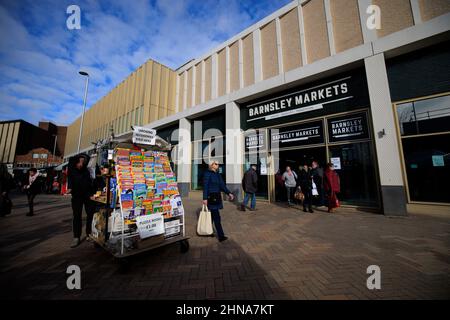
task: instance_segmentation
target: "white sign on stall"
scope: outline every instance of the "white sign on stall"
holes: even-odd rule
[[[340,157],[333,157],[335,158],[331,158],[330,161],[333,165],[335,170],[340,170],[341,168],[341,162]]]
[[[164,234],[164,219],[162,214],[152,214],[148,215],[140,216],[136,217],[136,223],[140,238],[143,239],[158,235]]]
[[[156,130],[148,128],[143,127],[133,126],[133,135],[132,142],[136,144],[155,145],[156,141]]]

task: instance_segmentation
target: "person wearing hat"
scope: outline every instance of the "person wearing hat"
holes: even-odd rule
[[[246,171],[242,180],[242,187],[245,193],[244,199],[241,205],[241,210],[246,212],[246,207],[250,198],[251,200],[250,211],[256,211],[256,195],[258,184],[257,168],[256,164],[252,164],[248,170]]]

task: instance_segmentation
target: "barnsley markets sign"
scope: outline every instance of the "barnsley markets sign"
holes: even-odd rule
[[[136,144],[155,145],[156,141],[156,130],[148,128],[142,127],[133,126],[133,135],[132,142]]]
[[[247,123],[257,120],[270,120],[294,115],[315,110],[323,109],[325,105],[336,102],[353,98],[350,88],[351,76],[333,81],[310,88],[268,100],[253,104],[247,106]]]

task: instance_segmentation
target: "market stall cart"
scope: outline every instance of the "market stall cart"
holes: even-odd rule
[[[176,177],[171,167],[170,156],[171,145],[157,136],[149,140],[136,138],[136,132],[119,138],[110,139],[97,148],[97,153],[89,165],[92,170],[95,165],[97,193],[92,197],[98,206],[93,218],[91,238],[94,242],[95,246],[103,248],[117,258],[121,263],[125,263],[128,257],[170,244],[179,243],[181,252],[188,252],[189,244],[185,229],[185,215],[182,200],[177,187]]]

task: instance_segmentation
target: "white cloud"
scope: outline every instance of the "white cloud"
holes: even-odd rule
[[[44,117],[59,124],[70,124],[81,112],[85,78],[77,74],[80,69],[88,71],[90,75],[88,106],[92,105],[128,76],[130,72],[150,58],[175,69],[194,57],[201,55],[283,5],[290,0],[247,1],[231,0],[134,0],[130,2],[119,0],[104,2],[85,0],[75,3],[81,7],[81,30],[69,30],[65,27],[66,9],[71,3],[65,0],[29,1],[0,3],[0,119],[22,118],[35,124]]]

